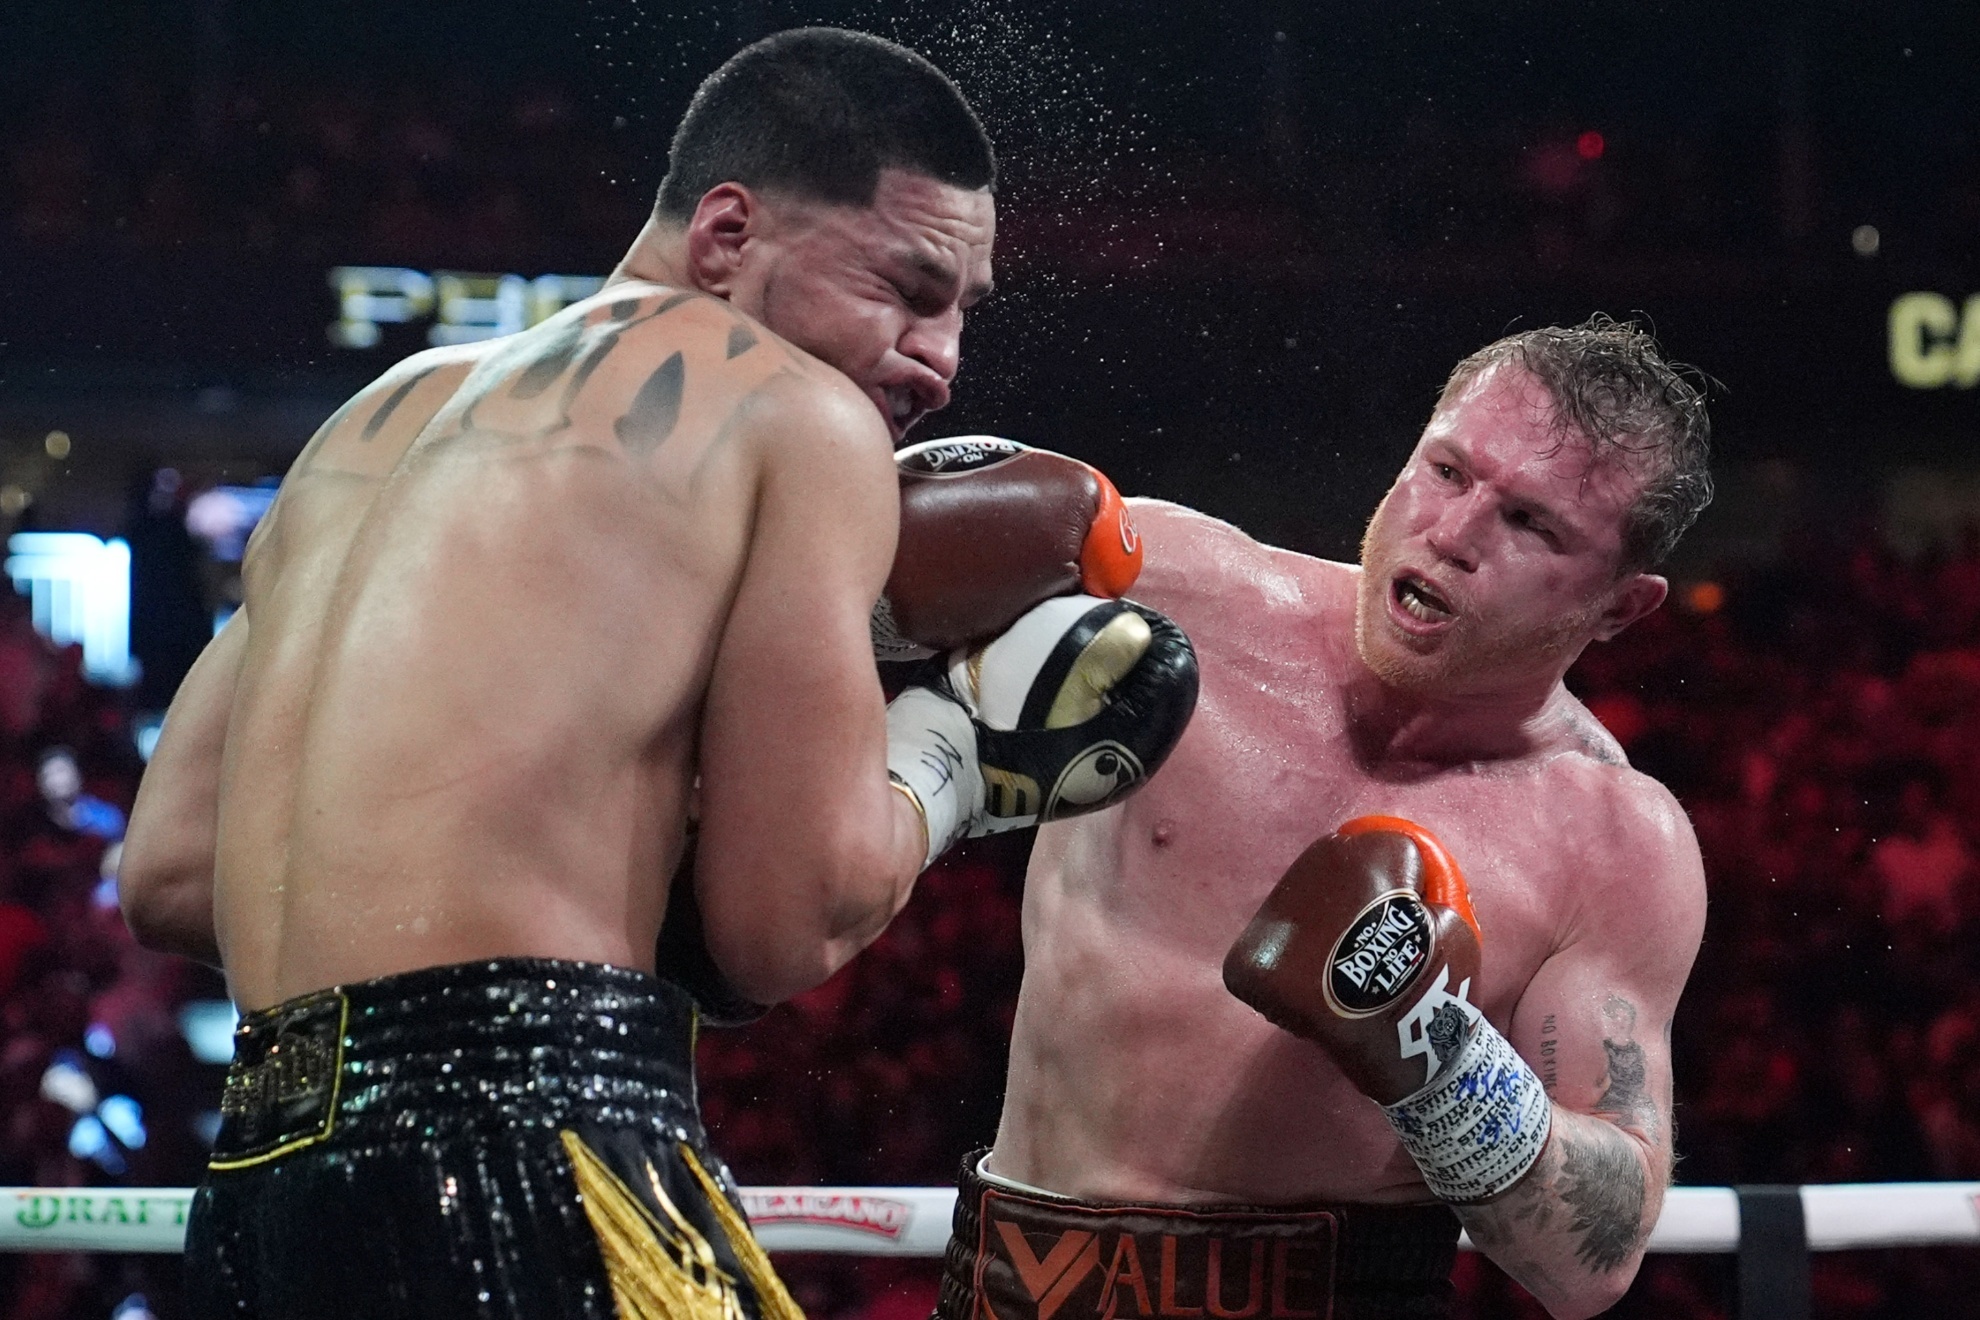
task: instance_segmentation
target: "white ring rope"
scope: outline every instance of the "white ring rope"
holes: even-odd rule
[[[772,1252],[816,1252],[907,1257],[941,1257],[946,1246],[956,1193],[950,1188],[744,1187],[742,1200],[764,1246]],[[182,1249],[185,1216],[192,1192],[184,1188],[12,1188],[0,1188],[0,1251],[82,1251],[176,1253]],[[1980,1243],[1980,1182],[1806,1185],[1800,1188],[1809,1248],[1815,1251]],[[1735,1190],[1723,1187],[1671,1188],[1647,1249],[1666,1253],[1723,1253],[1738,1250],[1740,1215]]]

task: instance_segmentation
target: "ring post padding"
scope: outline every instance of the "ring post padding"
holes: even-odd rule
[[[1801,1188],[1790,1185],[1746,1185],[1735,1188],[1740,1211],[1736,1311],[1737,1320],[1810,1320],[1810,1265],[1808,1237]]]
[[[955,1198],[953,1188],[744,1187],[741,1200],[765,1248],[773,1252],[819,1252],[929,1258],[944,1254]],[[83,1251],[176,1253],[182,1249],[191,1188],[54,1188],[0,1187],[0,1252]],[[1808,1250],[1816,1251],[1912,1246],[1980,1244],[1980,1182],[1809,1185],[1798,1189]],[[1740,1249],[1743,1217],[1740,1192],[1723,1186],[1670,1188],[1646,1249],[1659,1253],[1728,1253]]]

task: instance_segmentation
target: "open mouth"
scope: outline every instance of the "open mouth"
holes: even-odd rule
[[[1427,627],[1434,627],[1454,622],[1456,615],[1454,609],[1428,582],[1412,573],[1403,573],[1392,582],[1391,593],[1394,604],[1407,618]]]
[[[897,439],[902,436],[919,420],[921,413],[919,402],[912,390],[901,388],[883,389],[877,402],[882,413]]]

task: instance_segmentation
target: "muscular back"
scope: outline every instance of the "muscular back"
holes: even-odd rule
[[[420,966],[498,955],[542,955],[649,968],[694,778],[698,724],[725,622],[748,559],[758,490],[781,458],[780,423],[841,400],[851,385],[716,300],[634,282],[618,285],[517,337],[420,355],[398,366],[337,412],[301,454],[247,553],[245,628],[220,777],[213,922],[236,999],[250,1009],[308,990]]]

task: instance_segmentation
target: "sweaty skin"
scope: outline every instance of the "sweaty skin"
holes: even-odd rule
[[[164,872],[176,816],[212,812],[211,928],[235,998],[245,1011],[328,985],[484,956],[532,954],[650,969],[700,752],[707,829],[718,838],[833,809],[827,803],[749,801],[747,759],[802,751],[736,735],[729,713],[746,702],[805,700],[786,675],[750,693],[750,620],[781,610],[792,658],[807,628],[858,629],[824,649],[857,657],[865,675],[819,678],[827,708],[789,715],[840,729],[852,745],[819,752],[838,781],[869,758],[873,791],[850,810],[894,814],[899,804],[883,785],[880,708],[857,605],[840,626],[794,595],[804,555],[814,556],[824,598],[873,594],[892,555],[894,481],[885,424],[852,383],[716,298],[628,280],[510,339],[422,353],[398,365],[333,416],[300,455],[246,554],[246,604],[188,678],[138,802],[126,870]],[[752,901],[758,933],[774,943],[781,901],[772,867]],[[731,973],[778,992],[780,971],[740,965]],[[200,761],[220,757],[206,802],[194,801]],[[783,580],[761,574],[752,611],[752,571],[782,557],[793,569]],[[878,877],[900,866],[869,851],[856,861]],[[142,934],[144,889],[126,897]],[[806,519],[839,530],[811,541]]]
[[[1703,873],[1689,822],[1663,786],[1629,768],[1619,746],[1553,676],[1510,722],[1470,718],[1461,703],[1430,718],[1397,718],[1356,642],[1356,599],[1365,570],[1265,547],[1231,526],[1172,505],[1133,501],[1148,553],[1136,597],[1172,616],[1190,635],[1201,659],[1202,687],[1194,721],[1161,774],[1121,808],[1042,828],[1031,858],[1023,917],[1026,969],[1016,1016],[1007,1096],[989,1169],[996,1174],[1082,1198],[1168,1203],[1427,1202],[1430,1194],[1381,1113],[1317,1047],[1276,1028],[1227,992],[1219,975],[1225,953],[1297,854],[1345,820],[1368,813],[1405,816],[1432,828],[1463,866],[1484,936],[1483,969],[1472,998],[1540,1074],[1555,1104],[1553,1136],[1538,1166],[1508,1195],[1459,1213],[1475,1240],[1561,1316],[1593,1314],[1628,1286],[1668,1178],[1672,1134],[1668,1026],[1703,929]],[[1374,526],[1364,558],[1388,579],[1391,547],[1409,548],[1420,530],[1443,551],[1404,560],[1455,595],[1524,546],[1525,531],[1458,525],[1478,512],[1468,504],[1440,521],[1417,517],[1443,458],[1482,469],[1494,456],[1460,435],[1456,455],[1441,454],[1435,422]],[[1472,668],[1489,673],[1498,660],[1480,645]],[[1431,672],[1425,680],[1455,686],[1459,674]]]
[[[118,882],[125,917],[143,944],[224,965],[236,1002],[251,1010],[324,986],[475,958],[536,955],[649,969],[693,799],[701,822],[693,880],[713,961],[743,997],[771,1004],[821,982],[875,936],[906,900],[927,848],[919,808],[887,783],[883,705],[867,625],[894,555],[899,500],[890,442],[949,399],[965,309],[991,290],[992,195],[890,166],[864,206],[718,183],[684,223],[650,219],[601,293],[514,337],[409,358],[340,409],[303,451],[247,550],[245,606],[196,663],[175,698],[134,808]]]

